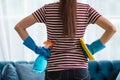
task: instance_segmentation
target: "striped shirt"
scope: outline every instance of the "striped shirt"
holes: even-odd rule
[[[65,37],[62,36],[63,28],[63,21],[61,19],[59,9],[59,3],[50,3],[52,4],[47,4],[39,9],[32,13],[32,15],[36,18],[37,22],[44,23],[46,23],[45,24],[47,28],[47,38],[55,43],[52,49],[51,50],[51,56],[48,61],[48,65],[47,70],[50,71],[56,71],[72,69],[79,68],[88,68],[88,62],[83,53],[82,50],[81,43],[80,45],[79,39],[84,36],[85,30],[88,25],[88,24],[92,23],[92,24],[101,16],[97,11],[87,4],[79,3],[77,3],[77,15],[76,22],[77,26],[76,27],[76,31],[75,38],[71,38]]]

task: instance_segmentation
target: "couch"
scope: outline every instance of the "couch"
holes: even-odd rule
[[[0,80],[44,80],[44,75],[45,77],[44,73],[38,74],[40,73],[35,73],[32,71],[32,67],[34,62],[20,61],[18,62],[0,62]],[[89,70],[91,78],[91,80],[116,80],[116,78],[118,75],[120,71],[120,60],[109,61],[107,60],[104,60],[100,61],[89,61]],[[12,75],[12,79],[11,77]]]
[[[89,70],[91,78],[91,80],[116,80],[116,78],[118,75],[120,71],[120,60],[109,61],[107,60],[104,60],[100,61],[89,61]]]
[[[45,73],[44,72],[42,73],[37,73],[32,70],[33,64],[35,62],[30,61],[32,62],[22,61],[18,61],[20,62],[0,62],[0,80],[44,80]]]

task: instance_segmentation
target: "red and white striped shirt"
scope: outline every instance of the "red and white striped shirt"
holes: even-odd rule
[[[77,24],[76,29],[76,33],[75,38],[70,38],[64,37],[62,36],[63,28],[63,22],[60,17],[59,7],[59,3],[51,3],[46,5],[41,8],[40,8],[33,13],[33,15],[36,19],[38,22],[45,23],[45,24],[47,28],[47,34],[48,40],[50,40],[54,42],[55,43],[52,49],[51,50],[51,56],[48,61],[48,65],[47,70],[50,71],[56,71],[72,69],[77,68],[87,68],[88,66],[88,62],[84,55],[82,51],[81,45],[79,41],[80,38],[84,36],[85,30],[88,25],[88,24],[93,23],[100,17],[100,14],[94,9],[87,4],[79,3],[77,3],[77,18],[76,20]]]

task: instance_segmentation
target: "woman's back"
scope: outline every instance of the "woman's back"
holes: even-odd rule
[[[54,45],[52,49],[51,50],[51,57],[49,58],[48,65],[48,71],[56,71],[68,69],[75,68],[87,68],[88,66],[87,60],[84,55],[82,51],[81,44],[80,46],[79,38],[83,37],[85,32],[85,30],[88,24],[90,23],[94,23],[99,16],[100,18],[100,15],[92,8],[87,4],[77,3],[77,9],[76,28],[76,33],[74,38],[65,37],[61,34],[63,34],[63,20],[61,19],[60,12],[60,4],[58,3],[51,3],[46,5],[35,12],[32,14],[37,18],[38,22],[44,22],[46,24],[47,28],[47,32],[48,40],[50,40],[54,42]]]

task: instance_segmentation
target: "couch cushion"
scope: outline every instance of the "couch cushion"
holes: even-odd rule
[[[5,80],[19,80],[18,77],[15,67],[11,64],[6,64],[8,65],[5,65],[2,71],[2,79]]]
[[[115,60],[115,63],[113,60],[113,62],[105,60],[102,61],[89,61],[89,68],[91,79],[92,80],[116,80],[116,78],[120,70],[120,63],[117,62],[117,64]]]
[[[40,73],[42,74],[33,72],[32,67],[34,66],[31,64],[20,64],[16,63],[15,65],[17,72],[19,76],[19,79],[22,80],[44,80],[44,73]]]

